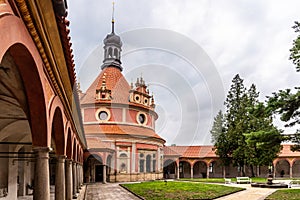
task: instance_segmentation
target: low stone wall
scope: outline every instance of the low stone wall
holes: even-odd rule
[[[115,175],[110,175],[109,182],[132,182],[143,181],[156,180],[163,179],[163,173],[133,173],[129,174],[125,173],[119,173]]]

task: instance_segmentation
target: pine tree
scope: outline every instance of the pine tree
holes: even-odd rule
[[[211,137],[212,137],[211,142],[213,143],[217,142],[221,134],[225,132],[224,127],[224,121],[222,111],[220,110],[217,115],[214,119],[214,121],[211,131],[210,129]]]
[[[247,164],[251,166],[252,176],[254,176],[254,172],[253,167],[256,166],[266,166],[270,164],[275,159],[282,148],[281,143],[283,138],[281,134],[282,131],[277,129],[273,124],[271,113],[267,112],[266,106],[262,102],[258,102],[249,109],[248,113],[249,119],[249,123],[248,121],[249,127],[248,131],[244,134],[246,139],[247,147],[246,156],[247,160]]]
[[[244,175],[244,166],[249,165],[252,170],[252,174],[254,177],[254,166],[263,165],[267,165],[280,153],[282,137],[279,130],[272,124],[272,115],[267,110],[263,103],[258,100],[259,95],[254,84],[252,84],[248,90],[244,87],[242,79],[237,75],[233,78],[231,87],[224,103],[226,107],[226,112],[223,116],[221,112],[215,117],[213,127],[211,131],[212,136],[212,140],[216,149],[216,153],[220,158],[224,165],[228,165],[232,160],[234,165],[239,166],[241,170],[242,175]]]
[[[246,120],[246,108],[247,100],[246,89],[243,84],[243,79],[240,78],[239,73],[232,79],[232,84],[224,104],[226,108],[225,118],[226,130],[226,136],[229,146],[227,154],[233,159],[234,165],[240,166],[242,174],[244,172],[243,167],[245,163],[245,144],[246,146],[245,139],[243,133],[244,133],[247,125]]]
[[[214,142],[214,147],[216,150],[216,154],[219,155],[221,161],[224,166],[228,166],[230,163],[231,159],[228,155],[227,153],[229,150],[230,145],[228,143],[225,132],[224,116],[221,110],[220,110],[217,115],[214,119],[214,122],[211,131],[210,131],[212,139],[211,140],[213,144]]]
[[[291,89],[280,90],[272,95],[274,96],[268,97],[268,109],[274,113],[281,115],[280,119],[286,123],[285,127],[291,127],[300,124],[300,88],[295,86],[295,93],[291,93]],[[300,34],[299,34],[293,42],[293,46],[290,50],[291,54],[289,59],[296,65],[297,72],[300,72]],[[295,143],[291,148],[292,151],[300,151],[300,130],[297,130],[295,134],[288,139]],[[300,33],[300,22],[295,22],[295,24],[293,27],[296,33]]]

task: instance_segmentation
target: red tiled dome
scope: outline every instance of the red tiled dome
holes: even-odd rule
[[[108,67],[104,69],[103,69],[96,79],[92,84],[87,90],[85,94],[81,100],[81,104],[85,104],[96,103],[95,94],[96,96],[96,90],[100,88],[102,84],[104,74],[105,74],[106,88],[112,91],[112,98],[111,103],[122,103],[126,104],[130,103],[128,101],[130,86],[119,69],[115,67]]]

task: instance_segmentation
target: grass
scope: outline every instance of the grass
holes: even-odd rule
[[[278,190],[273,193],[266,198],[264,199],[267,200],[299,200],[300,198],[300,189],[280,189],[282,190]]]
[[[217,183],[224,183],[224,178],[196,178],[192,179],[188,178],[183,178],[179,180],[187,181],[200,182]],[[267,181],[267,179],[266,178],[255,177],[251,178],[252,180],[252,182],[262,183],[266,183]],[[236,178],[231,178],[232,182],[236,182]]]
[[[123,184],[122,186],[133,192],[146,199],[160,200],[167,199],[212,199],[229,194],[239,191],[244,190],[243,188],[231,187],[219,185],[211,184],[198,183],[184,182],[170,181],[166,183],[162,181],[154,181],[150,182],[146,182],[130,184]]]

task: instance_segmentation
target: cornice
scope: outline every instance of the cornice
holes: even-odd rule
[[[23,0],[16,0],[16,4],[30,35],[32,38],[43,61],[45,71],[50,83],[54,90],[61,100],[65,108],[66,115],[67,115],[76,131],[78,137],[81,144],[85,147],[87,146],[83,131],[83,127],[78,127],[74,121],[74,115],[72,112],[72,101],[73,91],[71,85],[64,85],[68,83],[62,81],[61,75],[68,79],[70,79],[69,75],[65,72],[60,71],[58,67],[59,64],[63,65],[66,70],[67,68],[64,55],[61,44],[57,47],[52,45],[51,41],[49,41],[47,37],[45,27],[41,27],[43,23],[41,17],[42,11],[37,8],[41,4],[49,4],[53,2],[49,1],[39,1],[35,2]],[[52,17],[54,17],[55,26],[49,28],[54,29],[58,29],[57,23],[55,17],[55,13],[53,13]],[[54,50],[62,52],[59,56],[63,56],[58,58],[57,59],[57,55],[54,55]],[[77,120],[80,124],[79,115]],[[56,42],[60,41],[60,37]],[[40,27],[36,24],[39,23]]]

